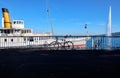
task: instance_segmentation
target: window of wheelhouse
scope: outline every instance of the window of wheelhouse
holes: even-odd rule
[[[15,24],[16,24],[16,21],[12,22]]]

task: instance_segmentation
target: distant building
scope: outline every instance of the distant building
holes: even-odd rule
[[[112,36],[120,36],[120,32],[114,32],[116,33],[112,33]]]
[[[110,35],[112,36],[120,36],[120,32],[115,32]],[[106,34],[100,34],[98,35],[89,35],[92,36],[106,36]]]

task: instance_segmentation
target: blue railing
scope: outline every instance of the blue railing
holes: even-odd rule
[[[120,36],[91,36],[91,39],[87,41],[87,48],[92,49],[112,49],[110,50],[120,49]]]

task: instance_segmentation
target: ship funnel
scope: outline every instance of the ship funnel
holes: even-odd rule
[[[8,9],[4,8],[2,8],[3,17],[4,21],[3,19],[4,23],[3,21],[4,25],[4,28],[11,28],[11,23],[9,13]]]

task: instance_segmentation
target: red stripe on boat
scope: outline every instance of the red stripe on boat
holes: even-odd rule
[[[86,46],[86,44],[75,44],[77,45],[73,45],[76,46]]]

